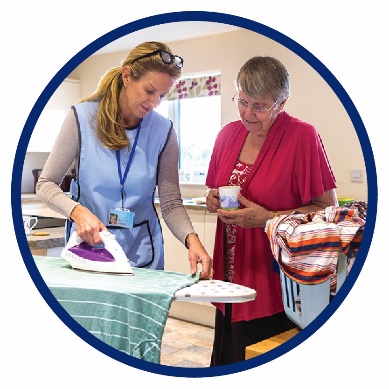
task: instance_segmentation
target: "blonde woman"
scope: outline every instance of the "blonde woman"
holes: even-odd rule
[[[182,74],[183,60],[180,56],[174,55],[167,45],[157,42],[145,42],[134,48],[120,66],[112,68],[101,79],[96,91],[73,106],[64,122],[54,147],[43,169],[36,187],[37,196],[53,209],[67,217],[67,238],[74,229],[82,239],[93,245],[101,243],[99,230],[108,230],[115,235],[133,266],[160,270],[164,268],[164,256],[162,232],[154,204],[156,188],[158,186],[162,216],[173,234],[187,247],[191,273],[197,272],[197,263],[202,265],[201,278],[209,278],[211,270],[211,259],[198,238],[182,202],[177,169],[171,168],[178,165],[178,147],[177,136],[171,121],[154,111],[171,89],[174,83]],[[76,179],[72,182],[71,199],[58,186],[74,161],[76,166]],[[113,226],[109,225],[110,210],[121,212],[132,212],[133,218],[131,223]]]

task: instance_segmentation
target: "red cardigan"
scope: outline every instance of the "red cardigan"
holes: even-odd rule
[[[336,182],[320,137],[313,126],[291,116],[285,112],[281,112],[269,132],[241,194],[249,200],[269,210],[284,210],[298,208],[328,190],[336,188]],[[250,302],[233,304],[232,321],[246,321],[273,315],[283,310],[279,274],[273,270],[273,257],[268,238],[263,228],[245,228],[237,227],[234,269],[234,282],[257,290],[257,298]],[[227,184],[248,133],[240,120],[226,125],[217,136],[208,171],[206,185],[212,189]],[[224,280],[224,224],[218,218],[213,256],[214,266],[214,279]],[[224,304],[214,304],[220,309],[224,312]]]

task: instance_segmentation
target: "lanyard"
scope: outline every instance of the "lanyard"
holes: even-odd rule
[[[124,183],[126,180],[129,170],[132,159],[133,159],[138,140],[141,127],[141,124],[143,119],[140,119],[139,125],[137,129],[137,132],[135,138],[129,157],[124,173],[124,175],[122,175],[120,160],[120,150],[116,150],[116,156],[118,169],[118,173],[120,181],[120,188],[122,204],[122,208],[124,208]]]

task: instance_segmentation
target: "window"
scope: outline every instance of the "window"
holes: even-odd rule
[[[220,85],[218,76],[209,76],[201,78],[194,78],[178,81],[170,96],[167,97],[156,110],[158,112],[172,120],[178,136],[179,148],[179,160],[180,182],[204,183],[206,176],[211,155],[216,137],[221,128],[221,106]],[[185,88],[185,84],[190,86]]]

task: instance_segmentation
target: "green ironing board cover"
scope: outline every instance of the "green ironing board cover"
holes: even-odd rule
[[[102,341],[116,349],[134,357],[154,363],[160,363],[161,342],[169,311],[176,291],[193,284],[199,280],[199,272],[194,276],[182,273],[133,268],[134,275],[123,275],[94,273],[75,270],[62,258],[57,258],[33,256],[37,267],[50,291],[71,317],[92,334]]]

